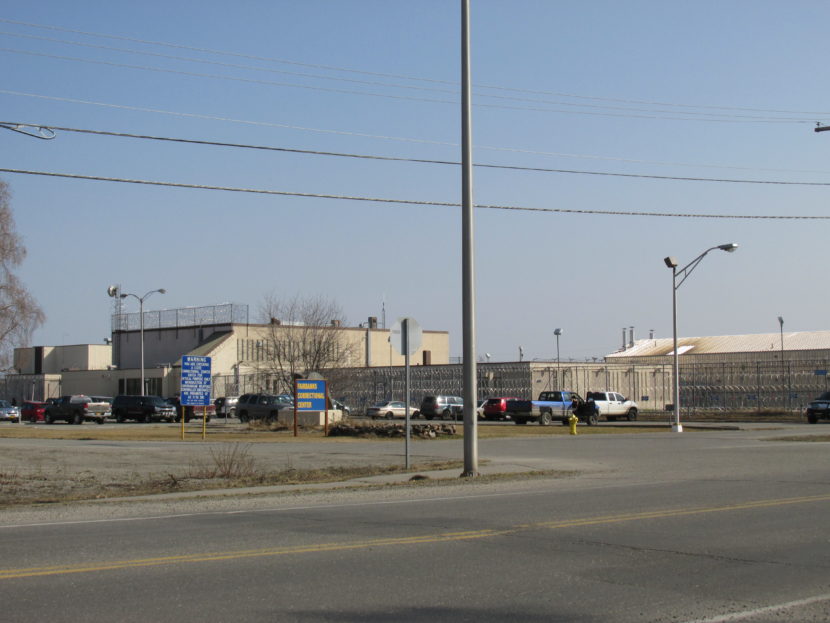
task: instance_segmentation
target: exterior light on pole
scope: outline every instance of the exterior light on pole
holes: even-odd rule
[[[112,297],[118,296],[122,299],[128,297],[132,297],[139,301],[140,311],[139,309],[140,319],[140,368],[141,376],[140,395],[144,396],[146,391],[145,384],[144,340],[144,328],[143,305],[145,300],[155,293],[165,294],[166,290],[163,288],[152,290],[139,297],[138,295],[130,293],[120,293],[111,286],[108,290],[108,295]]]
[[[555,328],[554,333],[556,339],[557,361],[557,381],[560,386],[562,386],[561,371],[560,362],[560,358],[559,339],[563,332],[562,328]]]
[[[713,250],[720,250],[733,253],[739,246],[735,243],[728,243],[709,248],[684,267],[678,270],[678,264],[677,259],[671,256],[664,258],[664,262],[668,268],[672,268],[672,309],[673,331],[673,371],[674,375],[673,400],[674,423],[671,429],[675,432],[682,432],[682,426],[680,422],[680,389],[677,321],[677,302],[676,291],[683,283],[707,254]]]
[[[783,330],[784,320],[782,316],[778,316],[778,320],[780,328],[780,353],[782,377],[782,385],[784,396],[783,404],[786,411],[787,408],[788,398],[787,383],[785,383],[785,368],[784,357],[783,334]]]

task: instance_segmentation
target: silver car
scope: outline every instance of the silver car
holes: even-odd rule
[[[382,401],[367,408],[366,414],[373,419],[381,418],[390,419],[397,417],[405,417],[406,404],[402,401]],[[416,412],[414,407],[410,407],[410,417]]]
[[[0,421],[20,422],[20,412],[18,407],[5,400],[0,400]]]

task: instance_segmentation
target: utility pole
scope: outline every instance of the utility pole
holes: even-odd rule
[[[470,0],[461,0],[461,43],[462,105],[461,109],[462,143],[462,322],[463,344],[464,455],[464,468],[462,476],[474,477],[479,475],[478,464],[477,421],[476,407],[478,398],[477,386],[475,308],[474,230],[471,100],[470,49]]]

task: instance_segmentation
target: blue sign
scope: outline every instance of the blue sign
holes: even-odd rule
[[[295,385],[296,393],[296,405],[297,411],[326,411],[326,381],[322,380],[304,380],[297,380]]]
[[[184,355],[182,359],[181,384],[180,399],[182,406],[206,406],[210,404],[211,386],[211,357],[201,356],[190,356]]]
[[[827,370],[825,369],[818,369],[813,373],[817,376],[827,376]]]

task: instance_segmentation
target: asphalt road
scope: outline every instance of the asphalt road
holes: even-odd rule
[[[830,457],[827,443],[769,440],[778,436],[830,434],[830,427],[801,426],[744,430],[628,435],[607,435],[482,441],[479,454],[492,471],[539,468],[576,470],[568,477],[341,489],[290,494],[267,493],[201,499],[173,497],[154,501],[97,502],[65,507],[4,511],[0,531],[0,601],[3,621],[446,621],[755,621],[830,621]],[[338,447],[349,454],[384,455],[400,445],[352,442]],[[429,445],[431,454],[453,455],[461,444],[442,442]]]

